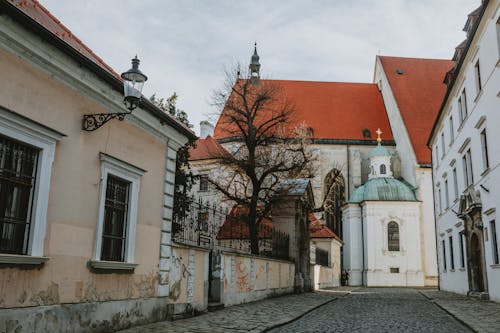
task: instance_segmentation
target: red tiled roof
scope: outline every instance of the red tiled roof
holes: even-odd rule
[[[423,164],[431,164],[431,153],[426,144],[428,138],[446,92],[446,86],[443,82],[446,73],[455,66],[452,60],[409,58],[380,56],[381,63],[390,85],[404,123],[408,132],[418,163]],[[398,69],[403,71],[402,75],[397,74]]]
[[[318,220],[312,212],[309,216],[309,226],[310,238],[334,238],[340,241],[341,241],[340,237],[335,234],[332,230],[325,225],[321,224],[321,221]]]
[[[296,112],[294,116],[294,126],[304,123],[313,130],[313,138],[318,139],[373,140],[377,137],[373,134],[378,127],[384,132],[384,140],[393,140],[392,134],[381,95],[375,84],[369,83],[316,82],[312,81],[268,80],[264,80],[260,82],[270,82],[279,86],[284,96],[294,103]],[[224,119],[225,110],[216,124],[214,137],[218,139],[231,137],[229,131],[235,126]],[[363,138],[363,129],[369,129],[372,134],[371,138]]]
[[[232,209],[222,226],[221,226],[217,235],[217,239],[249,239],[249,229],[244,217],[248,215],[248,211],[249,211],[247,207],[236,206],[232,208]],[[272,234],[272,221],[268,218],[264,218],[261,222],[259,226],[259,230],[258,235],[260,239],[267,238],[271,238]]]
[[[7,0],[25,14],[69,45],[83,55],[110,73],[119,78],[121,76],[117,73],[98,56],[77,37],[60,21],[42,5],[36,0]]]
[[[190,161],[211,159],[215,159],[223,157],[230,157],[231,155],[227,150],[214,139],[210,136],[208,136],[204,139],[198,139],[195,144],[197,145],[193,148],[190,148],[189,151],[190,156],[189,159]]]

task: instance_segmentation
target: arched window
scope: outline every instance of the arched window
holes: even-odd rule
[[[388,250],[391,251],[398,251],[400,250],[399,239],[399,227],[397,223],[393,221],[390,221],[388,225]]]
[[[327,175],[324,182],[324,203],[323,203],[325,214],[326,225],[337,234],[342,236],[342,212],[341,208],[344,203],[345,189],[345,180],[340,170],[336,169],[332,169]]]
[[[386,166],[385,164],[381,164],[380,167],[380,174],[384,175],[385,173],[386,175]]]

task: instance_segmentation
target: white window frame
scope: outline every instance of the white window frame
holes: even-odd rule
[[[47,215],[52,169],[57,141],[61,140],[65,135],[8,110],[0,107],[0,134],[40,149],[38,157],[38,163],[36,167],[36,181],[33,192],[33,197],[31,222],[28,247],[26,256],[1,254],[0,263],[12,263],[37,264],[41,263],[48,258],[42,259],[44,255],[44,243],[47,225]],[[33,261],[28,258],[22,259],[22,257],[40,257],[40,260]]]
[[[108,175],[112,175],[130,182],[130,188],[127,218],[126,235],[124,257],[123,262],[116,262],[134,264],[135,243],[138,203],[140,186],[140,178],[146,171],[104,153],[100,153],[101,169],[101,174],[99,200],[97,229],[93,263],[92,265],[97,268],[115,268],[98,265],[101,260],[102,240],[102,236],[104,224],[104,214],[105,208],[106,190]]]

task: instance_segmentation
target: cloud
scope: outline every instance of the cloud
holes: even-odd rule
[[[254,41],[257,41],[264,76],[279,79],[370,82],[373,76],[374,59],[377,54],[429,58],[451,58],[455,47],[466,35],[461,31],[467,14],[480,4],[480,0],[423,0],[419,1],[401,0],[301,1],[297,0],[281,1],[255,0],[251,1],[151,0],[136,1],[126,0],[96,0],[74,1],[41,0],[42,4],[118,72],[128,69],[132,57],[137,53],[141,61],[141,69],[150,77],[144,88],[144,95],[168,96],[175,90],[179,96],[179,107],[188,113],[190,121],[196,125],[214,110],[209,104],[211,91],[223,84],[224,68],[238,61],[245,65],[250,58]]]

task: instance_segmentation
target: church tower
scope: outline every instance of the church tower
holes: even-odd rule
[[[256,85],[259,83],[260,77],[260,65],[259,60],[260,58],[257,52],[257,43],[255,43],[254,46],[254,52],[251,58],[251,61],[249,67],[250,75],[250,79],[252,84]]]

